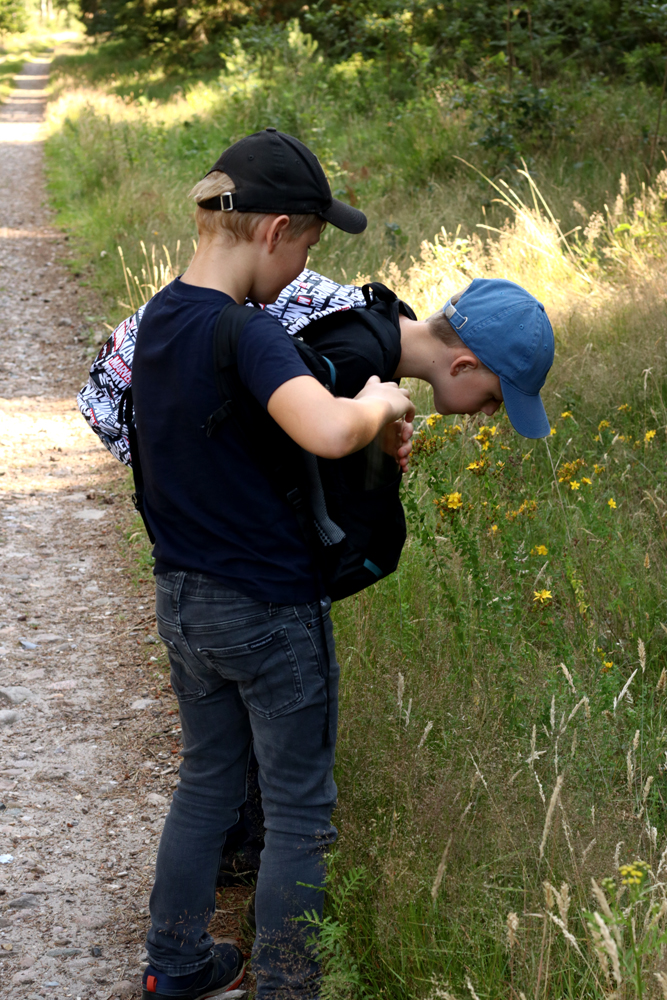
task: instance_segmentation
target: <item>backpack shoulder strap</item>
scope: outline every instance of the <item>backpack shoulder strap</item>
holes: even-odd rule
[[[242,384],[237,370],[237,352],[240,335],[248,321],[258,310],[232,303],[221,309],[214,331],[213,356],[216,385],[222,404],[207,420],[204,426],[209,438],[229,416],[249,454],[263,471],[278,493],[291,507],[307,542],[311,541],[312,531],[308,509],[308,502],[303,475],[303,452],[272,419]]]
[[[131,498],[136,510],[140,514],[150,541],[153,545],[156,540],[146,516],[144,501],[144,481],[139,452],[136,428],[134,418],[132,388],[130,384],[122,394],[119,409],[119,417],[126,427],[127,431],[135,490]]]
[[[382,346],[385,365],[385,370],[377,372],[382,381],[392,380],[401,355],[401,334],[399,318],[402,313],[412,319],[417,319],[411,308],[397,298],[395,293],[381,282],[372,282],[363,286],[362,291],[366,302],[365,306],[355,308],[354,312],[373,332],[377,340]]]
[[[213,337],[213,361],[216,386],[222,405],[208,417],[205,426],[207,437],[211,436],[232,411],[234,406],[234,398],[237,388],[233,381],[236,368],[238,344],[241,334],[247,323],[258,310],[247,306],[229,302],[221,311],[217,319]]]

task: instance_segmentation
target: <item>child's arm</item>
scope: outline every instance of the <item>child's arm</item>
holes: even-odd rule
[[[332,459],[340,458],[359,450],[372,441],[384,426],[404,417],[411,423],[415,412],[407,389],[400,388],[393,382],[382,383],[378,376],[372,376],[354,399],[333,396],[312,376],[298,376],[285,382],[274,391],[268,402],[268,412],[295,442],[308,451],[320,457]]]

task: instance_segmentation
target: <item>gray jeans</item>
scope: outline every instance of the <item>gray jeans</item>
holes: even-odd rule
[[[321,971],[307,941],[313,930],[296,919],[308,911],[322,912],[325,853],[337,836],[330,819],[337,798],[333,772],[337,717],[339,668],[335,656],[329,602],[294,606],[258,603],[201,574],[176,572],[156,576],[158,631],[169,652],[172,686],[179,700],[184,759],[158,851],[155,882],[150,901],[151,925],[146,944],[151,965],[170,975],[184,975],[199,970],[208,961],[213,942],[206,928],[215,909],[215,882],[227,831],[236,823],[245,795],[246,772],[251,740],[257,757],[266,831],[256,895],[257,934],[252,954],[258,998],[317,998]]]

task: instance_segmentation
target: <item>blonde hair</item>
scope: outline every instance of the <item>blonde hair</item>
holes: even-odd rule
[[[228,175],[220,171],[214,171],[197,183],[188,195],[198,203],[195,212],[195,219],[199,235],[206,234],[211,236],[222,235],[230,239],[235,243],[239,241],[251,242],[258,226],[267,213],[212,210],[200,207],[199,202],[236,190],[234,183]],[[290,214],[290,223],[286,231],[289,239],[296,239],[318,223],[322,229],[326,223],[317,214]]]
[[[434,336],[448,347],[473,353],[450,324],[444,313],[443,309],[441,309],[426,320]],[[451,296],[450,300],[453,305],[457,304],[464,291],[460,291]],[[486,365],[478,358],[480,369],[490,371]]]

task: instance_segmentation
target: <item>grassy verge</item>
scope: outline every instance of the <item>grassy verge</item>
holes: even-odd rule
[[[411,534],[398,574],[335,608],[338,650],[343,672],[337,775],[341,835],[332,867],[329,909],[322,935],[329,998],[583,998],[659,996],[663,992],[665,912],[667,613],[664,588],[667,541],[665,363],[667,328],[663,303],[664,207],[667,173],[646,180],[646,145],[658,98],[646,89],[597,81],[564,82],[552,94],[558,128],[541,137],[536,127],[522,140],[529,171],[491,162],[499,148],[483,141],[475,116],[491,113],[467,95],[456,111],[456,88],[445,83],[399,105],[384,98],[369,66],[324,67],[301,36],[263,74],[238,52],[226,75],[212,82],[174,81],[139,60],[111,63],[110,49],[61,61],[55,80],[47,161],[53,202],[76,247],[79,271],[105,295],[111,323],[128,297],[115,246],[120,243],[145,292],[159,283],[160,244],[185,255],[192,230],[185,194],[229,140],[270,121],[302,136],[318,150],[336,183],[369,212],[369,232],[357,241],[328,230],[310,265],[336,277],[381,272],[423,315],[473,276],[502,275],[524,283],[544,300],[555,321],[558,353],[546,396],[555,432],[548,442],[525,442],[505,420],[439,420],[421,392],[422,419],[405,496]],[[497,186],[453,158],[463,154]]]

